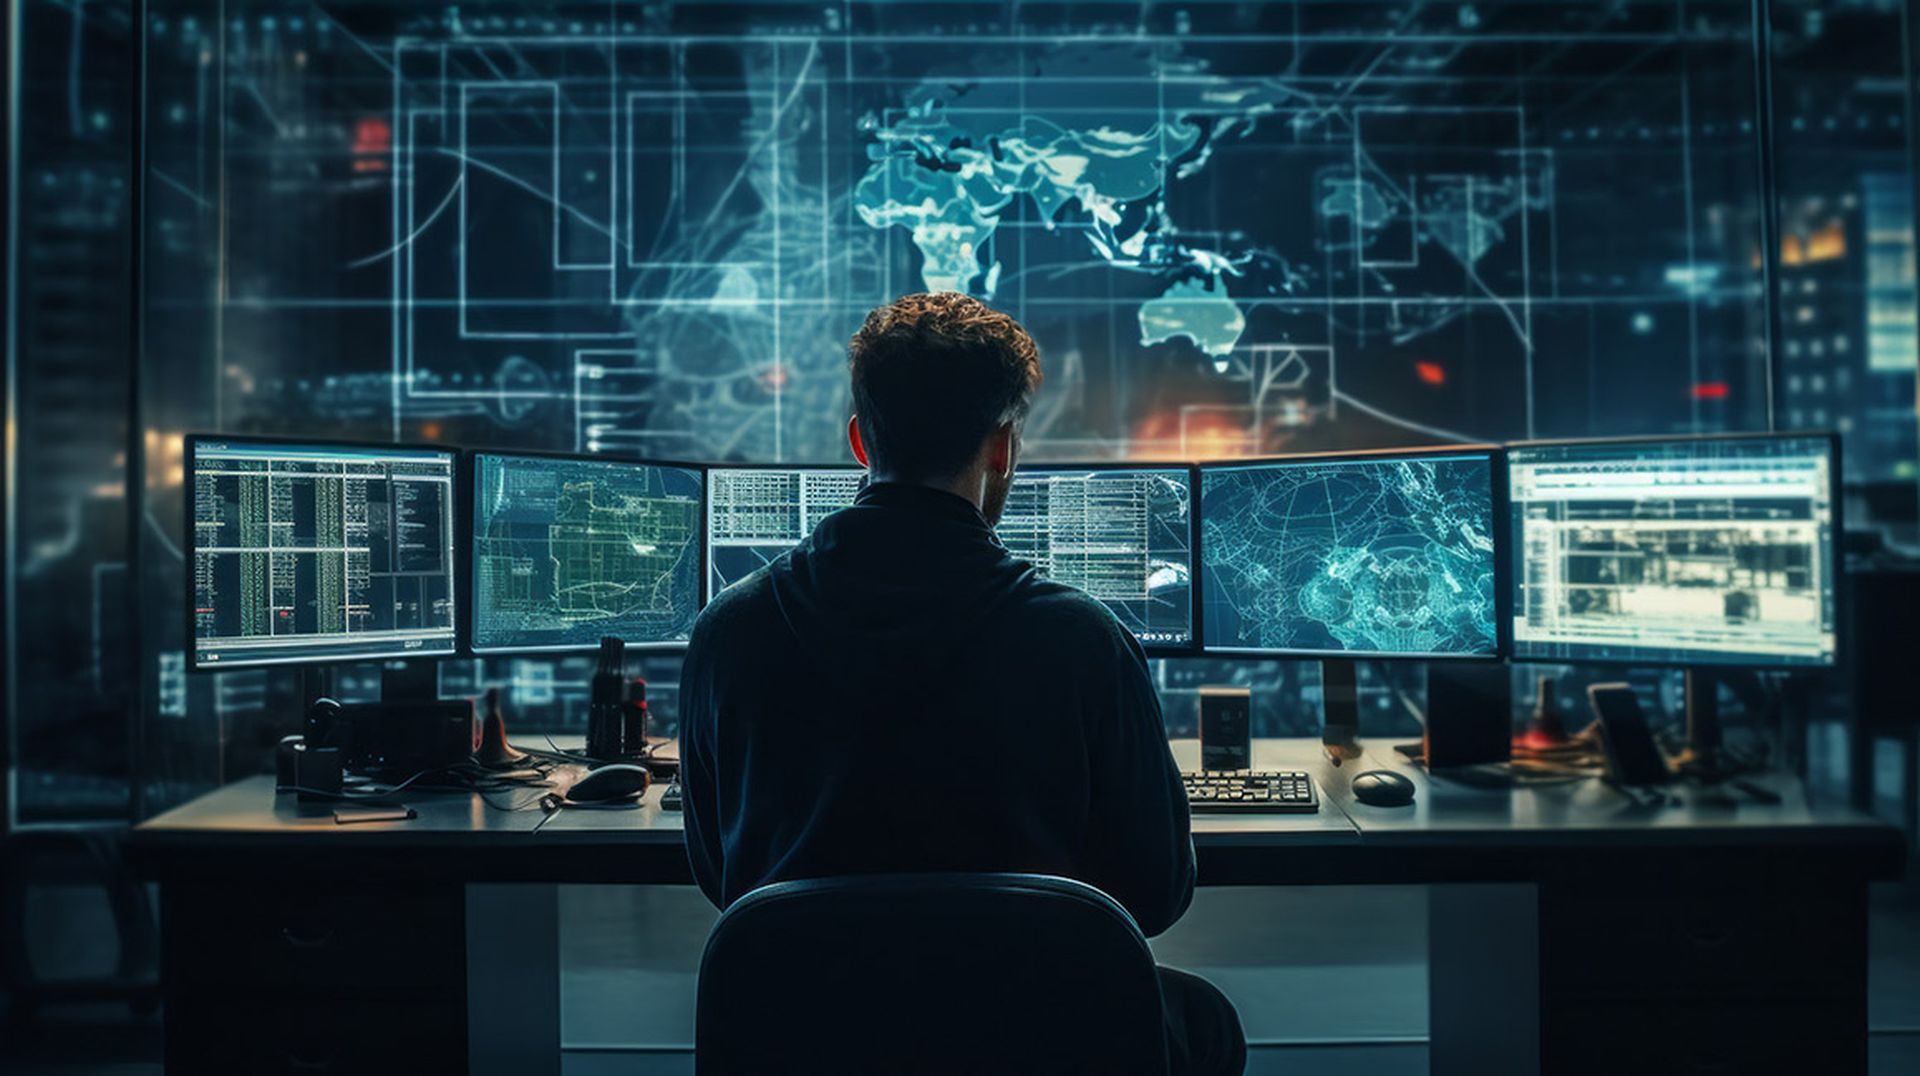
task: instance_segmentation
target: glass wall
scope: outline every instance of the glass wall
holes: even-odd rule
[[[1779,259],[1780,335],[1776,375],[1777,417],[1781,425],[1839,429],[1846,438],[1846,478],[1857,494],[1856,525],[1913,552],[1913,497],[1920,470],[1915,417],[1916,333],[1913,152],[1903,1],[1865,0],[1841,4],[1778,0],[1773,5],[1774,152],[1781,221]]]
[[[946,3],[412,4],[152,0],[147,26],[146,326],[140,425],[149,457],[140,558],[148,765],[160,803],[249,768],[298,718],[290,673],[183,674],[180,439],[186,432],[244,432],[724,460],[838,461],[846,405],[843,343],[866,310],[906,290],[964,288],[1018,315],[1040,342],[1049,379],[1027,433],[1030,459],[1202,458],[1469,440],[1838,426],[1856,483],[1913,481],[1912,193],[1899,4],[1775,3],[1770,24],[1777,176],[1766,175],[1752,5],[1742,2],[995,4]],[[1253,682],[1262,732],[1311,731],[1319,713],[1311,665],[1158,662],[1172,727],[1189,730],[1199,683]],[[445,663],[443,692],[509,685],[518,728],[579,728],[587,663],[529,658]],[[65,17],[126,6],[27,3],[30,46],[57,87]],[[1371,711],[1405,729],[1418,668],[1369,668]],[[656,709],[671,717],[676,660],[654,659]],[[1763,251],[1763,197],[1772,184],[1781,200],[1777,250]],[[107,561],[118,549],[72,554],[76,573]]]
[[[1015,312],[1043,345],[1050,381],[1029,429],[1030,459],[1184,457],[1554,435],[1762,428],[1768,423],[1749,4],[1395,6],[1339,2],[1262,5],[685,4],[611,11],[603,6],[155,4],[151,46],[152,376],[177,390],[148,413],[157,429],[340,434],[684,458],[817,461],[841,458],[844,341],[867,309],[905,290],[965,288]],[[1176,662],[1159,670],[1178,727],[1200,682],[1257,679],[1268,728],[1311,728],[1319,710],[1312,668]],[[448,667],[448,691],[504,680],[540,724],[577,722],[584,667],[533,660]],[[260,720],[213,697],[189,711],[183,733],[266,743]],[[1394,682],[1371,691],[1378,713],[1405,718]],[[153,510],[177,528],[177,487],[154,490]]]
[[[13,82],[8,91],[10,250],[5,395],[9,409],[6,466],[8,688],[5,709],[14,765],[13,807],[22,822],[126,817],[130,686],[138,663],[130,652],[126,456],[130,426],[131,286],[133,35],[128,4],[26,2],[12,5]]]

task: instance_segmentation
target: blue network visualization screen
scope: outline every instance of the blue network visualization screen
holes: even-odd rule
[[[1202,574],[1205,648],[1211,652],[1259,652],[1325,656],[1490,657],[1498,655],[1492,460],[1486,452],[1455,455],[1311,460],[1203,467],[1201,473]]]
[[[1509,450],[1510,511],[1516,560],[1513,639],[1516,657],[1532,660],[1627,661],[1668,664],[1831,665],[1835,656],[1834,465],[1831,442],[1823,437],[1787,437],[1527,446]]]
[[[693,468],[596,459],[478,454],[475,458],[472,564],[473,596],[472,648],[476,652],[575,650],[595,647],[603,636],[618,636],[631,645],[685,643],[700,608],[700,523],[703,475]]]
[[[1080,589],[1103,602],[1145,646],[1181,648],[1193,640],[1191,501],[1189,473],[1185,468],[1098,469],[1038,468],[1017,473],[995,531],[1011,553],[1034,564],[1044,575]]]
[[[710,593],[716,594],[768,564],[807,537],[823,517],[851,504],[866,480],[866,470],[854,467],[834,468],[711,468],[707,536]]]
[[[190,449],[190,475],[194,658],[200,667],[392,658],[453,653],[455,645],[452,486],[455,457],[451,451],[197,439]]]

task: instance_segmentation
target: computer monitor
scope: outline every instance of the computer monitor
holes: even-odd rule
[[[1001,542],[1015,555],[1033,563],[1046,576],[1078,588],[1103,602],[1149,651],[1174,653],[1192,648],[1195,616],[1192,582],[1192,510],[1191,471],[1188,467],[1144,464],[1096,465],[1023,465],[1016,474],[996,530]]]
[[[1495,494],[1496,449],[1471,449],[1296,458],[1202,465],[1200,472],[1202,639],[1207,653],[1335,658],[1493,659],[1501,654]]]
[[[1835,441],[1824,434],[1547,443],[1514,446],[1509,453],[1510,530],[1515,556],[1512,627],[1515,656],[1521,660],[1764,667],[1831,666],[1836,654],[1835,610],[1837,514]]]
[[[701,605],[701,526],[703,475],[699,467],[590,457],[480,452],[472,455],[471,649],[475,654],[588,650],[604,636],[618,636],[630,647],[684,646]]]
[[[1149,650],[1179,650],[1192,644],[1190,475],[1185,466],[1081,465],[1023,466],[1017,474],[996,532],[1009,550],[1050,576],[1080,588],[1105,602]],[[823,466],[742,466],[711,468],[707,530],[710,593],[718,593],[766,565],[810,534],[821,518],[851,503],[868,478],[863,468]]]
[[[710,469],[706,529],[709,594],[717,594],[769,563],[810,535],[823,517],[851,504],[866,480],[867,472],[858,466],[717,466]]]
[[[333,444],[195,436],[186,441],[186,485],[190,500],[188,544],[191,552],[190,660],[195,669],[390,659],[452,654],[456,646],[456,597],[453,540],[455,452],[440,448]]]

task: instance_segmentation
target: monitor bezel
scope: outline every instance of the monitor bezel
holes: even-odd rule
[[[475,536],[475,502],[478,486],[477,470],[481,456],[521,459],[596,463],[671,468],[695,472],[701,481],[698,501],[701,524],[697,529],[698,557],[702,567],[697,585],[696,610],[703,610],[710,599],[705,571],[706,551],[705,518],[708,507],[712,464],[679,460],[647,458],[605,453],[586,453],[482,447],[463,449],[463,474],[460,529],[465,537],[461,552],[464,559],[461,582],[467,614],[462,620],[462,656],[478,659],[523,656],[559,657],[595,652],[599,647],[599,642],[545,646],[479,647],[476,641],[477,612],[472,546]],[[685,651],[691,640],[635,641],[622,637],[627,652],[666,653]]]
[[[1509,598],[1512,557],[1500,524],[1508,518],[1507,496],[1506,445],[1491,443],[1320,452],[1212,460],[1194,465],[1196,552],[1196,605],[1204,614],[1205,552],[1201,505],[1204,498],[1204,479],[1207,472],[1267,466],[1374,462],[1484,456],[1488,462],[1491,487],[1490,508],[1493,519],[1494,646],[1489,653],[1429,653],[1224,647],[1204,641],[1204,629],[1196,635],[1201,639],[1200,656],[1229,660],[1345,661],[1385,662],[1389,661],[1497,664],[1507,660],[1511,652]]]
[[[1818,440],[1828,444],[1830,465],[1828,483],[1832,517],[1834,644],[1831,660],[1825,663],[1770,660],[1762,654],[1729,661],[1691,661],[1657,657],[1584,656],[1578,657],[1538,657],[1521,655],[1517,639],[1513,641],[1511,663],[1581,667],[1683,669],[1705,672],[1770,671],[1814,673],[1834,671],[1844,664],[1847,577],[1843,547],[1844,519],[1843,440],[1837,431],[1828,428],[1803,431],[1755,431],[1667,435],[1637,435],[1516,441],[1507,446],[1509,451],[1537,448],[1603,447],[1749,441]],[[1504,625],[1509,634],[1512,630],[1512,609],[1517,608],[1519,549],[1508,549],[1514,570],[1510,573],[1506,596],[1509,610]],[[1509,547],[1514,522],[1509,502],[1507,525]],[[1511,500],[1510,474],[1504,491]]]
[[[1095,461],[1023,461],[1016,462],[1015,481],[1024,473],[1050,473],[1154,471],[1183,472],[1186,477],[1189,499],[1189,554],[1190,560],[1189,613],[1191,627],[1190,640],[1185,643],[1147,643],[1133,636],[1147,655],[1154,658],[1190,658],[1202,656],[1202,608],[1199,590],[1199,543],[1198,465],[1190,461],[1105,460]]]
[[[454,446],[428,442],[375,442],[315,437],[276,437],[247,434],[227,435],[201,432],[183,437],[182,482],[184,500],[182,546],[186,556],[183,610],[186,671],[194,673],[295,666],[326,667],[368,663],[403,662],[457,658],[463,655],[463,605],[466,599],[458,533],[461,528],[461,502],[465,496],[459,474],[463,449]],[[199,655],[194,594],[197,551],[193,484],[201,446],[213,442],[254,446],[311,447],[348,450],[438,453],[450,456],[450,486],[449,525],[457,534],[450,541],[452,555],[449,594],[455,605],[448,649],[391,654],[313,655],[280,658],[203,661]]]

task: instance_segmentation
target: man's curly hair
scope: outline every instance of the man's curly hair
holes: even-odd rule
[[[936,481],[954,477],[972,461],[984,438],[998,426],[1022,421],[1043,378],[1034,340],[1013,318],[961,293],[943,292],[906,295],[871,312],[848,345],[853,404],[873,472],[906,481]]]

